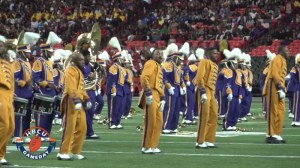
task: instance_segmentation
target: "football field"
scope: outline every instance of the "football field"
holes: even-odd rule
[[[87,160],[60,161],[56,159],[61,140],[61,133],[57,132],[60,126],[55,125],[51,136],[57,139],[56,149],[47,157],[41,160],[32,160],[27,158],[18,150],[14,144],[9,144],[8,153],[6,159],[13,164],[5,167],[41,167],[45,168],[64,167],[81,167],[124,168],[155,168],[159,167],[168,168],[190,168],[194,167],[229,168],[300,168],[300,127],[291,127],[291,119],[287,117],[289,112],[286,113],[284,132],[282,137],[287,140],[287,144],[265,144],[266,122],[262,114],[261,103],[261,98],[254,98],[251,110],[253,117],[247,117],[248,121],[241,122],[236,126],[242,131],[226,132],[222,131],[222,127],[219,125],[216,142],[217,148],[205,149],[195,149],[197,125],[189,126],[181,126],[178,134],[166,135],[162,135],[159,148],[163,151],[159,154],[142,154],[141,149],[142,131],[137,131],[136,127],[142,125],[143,121],[143,112],[136,105],[138,100],[134,98],[133,107],[137,110],[132,119],[122,119],[122,124],[125,129],[115,130],[111,130],[105,125],[94,123],[95,133],[99,135],[101,139],[93,140],[86,140],[84,144],[83,155],[87,157]],[[102,118],[107,117],[107,107],[105,104],[102,114]],[[43,146],[47,146],[47,142],[43,142]]]

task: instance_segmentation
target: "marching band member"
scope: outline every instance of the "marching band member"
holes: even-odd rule
[[[160,134],[163,122],[163,111],[165,104],[164,95],[163,74],[161,64],[164,59],[164,55],[162,50],[155,50],[153,53],[153,58],[147,61],[144,66],[141,76],[141,82],[143,90],[141,96],[139,103],[139,107],[141,107],[144,111],[145,116],[144,121],[144,127],[142,147],[142,153],[146,154],[153,153],[159,153],[162,151],[158,147],[160,136]]]
[[[13,68],[7,53],[6,40],[3,36],[0,36],[0,72],[2,73],[0,77],[0,91],[2,96],[0,96],[0,110],[1,112],[0,119],[0,165],[9,165],[9,163],[5,158],[6,152],[6,148],[15,128],[14,115],[14,109],[13,105],[14,99],[14,73]]]
[[[193,112],[195,109],[195,97],[196,99],[195,92],[195,86],[192,81],[193,81],[196,75],[197,70],[197,66],[195,63],[195,62],[197,59],[194,54],[191,54],[188,58],[188,65],[184,70],[184,77],[183,77],[185,81],[187,89],[187,111],[185,115],[182,123],[185,124],[193,124],[195,123],[193,117]]]
[[[89,109],[92,105],[90,101],[87,93],[84,87],[84,77],[82,73],[84,66],[84,57],[80,53],[76,52],[69,56],[69,58],[71,61],[65,72],[64,91],[61,105],[62,113],[64,117],[63,131],[62,140],[59,153],[58,152],[57,159],[60,160],[67,160],[76,159],[81,160],[85,158],[81,153],[87,129],[86,118],[86,113],[84,109],[82,104],[86,101],[86,109]]]
[[[182,54],[178,53],[178,48],[176,44],[175,43],[171,43],[166,49],[168,53],[168,57],[166,61],[163,65],[164,84],[165,84],[166,105],[164,109],[164,114],[163,133],[166,134],[175,133],[179,131],[177,129],[178,125],[179,116],[180,104],[180,90],[185,87],[185,85],[182,78],[181,77],[180,70],[178,67],[181,63],[183,60]]]
[[[13,143],[16,142],[17,139],[22,136],[23,132],[30,128],[31,116],[31,102],[33,94],[33,86],[31,78],[31,66],[28,59],[29,59],[31,51],[30,49],[30,45],[34,45],[40,37],[40,35],[36,33],[28,32],[21,32],[23,33],[19,36],[23,36],[23,38],[18,40],[20,41],[17,47],[17,54],[18,52],[17,59],[13,62],[15,82],[15,95],[18,97],[23,98],[28,100],[26,115],[22,117],[22,121],[20,116],[15,116],[15,130],[14,134]],[[24,142],[29,143],[31,138],[27,137],[26,136]],[[22,44],[21,45],[21,41],[25,41],[26,43]]]
[[[179,114],[185,116],[187,112],[187,96],[186,92],[187,92],[186,86],[180,89],[180,110]],[[185,42],[182,46],[180,50],[179,51],[179,55],[180,53],[182,57],[188,57],[188,56],[190,52],[190,47],[188,42]],[[183,60],[180,66],[179,67],[181,68],[179,68],[181,76],[181,77],[185,84],[184,75],[184,69],[186,65],[185,66]]]
[[[252,113],[250,111],[252,103],[252,94],[253,78],[253,72],[251,70],[251,56],[248,54],[246,54],[246,68],[247,72],[246,70],[248,77],[248,83],[249,87],[247,89],[248,93],[248,97],[247,97],[249,102],[247,108],[247,114],[248,116],[252,116]]]
[[[41,44],[40,47],[42,52],[42,56],[38,58],[37,59],[33,64],[32,71],[32,79],[35,85],[40,88],[39,90],[41,94],[42,94],[53,97],[56,96],[56,90],[57,86],[54,84],[53,71],[53,65],[49,58],[51,58],[53,54],[53,50],[52,45],[59,43],[62,41],[54,32],[50,32],[46,43],[45,44]],[[40,123],[36,122],[36,126],[39,126],[45,129],[49,134],[51,133],[52,125],[52,121],[54,117],[54,113],[53,113],[49,115],[41,115],[41,117],[39,120],[37,114],[35,114],[35,121],[40,121]],[[50,137],[42,137],[43,142],[44,141],[48,141]]]
[[[124,88],[124,92],[125,96],[122,107],[123,107],[122,109],[124,110],[122,115],[123,115],[125,119],[130,118],[131,118],[131,115],[129,114],[132,103],[132,99],[133,83],[133,77],[134,79],[133,73],[131,69],[132,61],[131,55],[125,49],[124,51],[123,49],[122,54],[124,54],[125,61],[123,66],[126,71],[126,74]]]
[[[242,74],[242,86],[240,89],[242,97],[241,100],[240,106],[239,117],[238,121],[247,121],[247,118],[245,117],[249,112],[250,110],[250,108],[248,112],[248,107],[250,107],[251,106],[250,101],[250,89],[251,89],[249,85],[249,78],[248,71],[246,67],[246,60],[247,55],[244,53],[242,53],[239,58],[239,66],[237,70],[238,71]]]
[[[91,54],[89,50],[91,41],[90,40],[89,38],[82,35],[83,36],[79,36],[77,40],[77,50],[83,55],[85,59],[85,63],[83,71],[83,74],[86,82],[87,81],[95,80],[96,76],[94,75],[98,72],[95,72],[95,64],[94,66],[91,62]],[[98,135],[94,133],[93,124],[94,111],[95,107],[96,99],[96,95],[95,90],[96,92],[96,86],[95,86],[91,88],[88,88],[87,92],[90,99],[91,104],[92,102],[92,106],[90,109],[86,110],[86,120],[87,126],[86,139],[99,139],[99,137]]]
[[[265,80],[267,75],[269,71],[269,66],[271,61],[275,58],[276,54],[272,53],[268,50],[266,50],[267,58],[266,62],[266,66],[264,70],[263,71],[260,81],[260,89],[261,93],[263,93],[263,90],[265,86]],[[262,104],[263,114],[266,115],[266,103],[265,96],[262,94]]]
[[[218,65],[216,64],[217,60],[217,50],[213,48],[209,48],[207,51],[207,57],[209,58],[204,59],[199,63],[196,76],[193,83],[197,86],[198,92],[197,96],[199,101],[198,102],[199,112],[200,110],[199,117],[198,128],[196,148],[205,148],[209,147],[211,148],[215,147],[214,142],[215,142],[215,138],[217,127],[218,114],[217,109],[217,102],[215,97],[216,83],[218,71]]]
[[[266,78],[265,85],[263,92],[263,95],[266,96],[267,108],[267,117],[268,121],[267,130],[268,128],[267,134],[266,143],[286,143],[286,141],[281,137],[283,125],[285,114],[285,95],[286,97],[285,79],[287,71],[287,66],[286,61],[289,57],[289,51],[287,46],[280,46],[278,52],[279,53],[271,62],[268,74]]]
[[[105,83],[106,77],[106,62],[109,61],[109,55],[106,50],[98,55],[98,61],[100,68],[101,66],[99,74],[101,74],[101,77],[99,81],[98,82],[96,93],[96,100],[97,104],[95,108],[94,115],[94,119],[98,120],[97,122],[100,124],[102,124],[100,120],[102,118],[100,117],[103,107],[104,107],[104,103],[102,94],[101,89],[102,85]]]
[[[226,103],[226,96],[222,96],[222,90],[224,86],[224,76],[226,72],[226,71],[230,70],[227,65],[228,61],[229,60],[225,59],[221,61],[221,68],[218,74],[218,76],[216,84],[216,95],[218,103],[218,114],[219,118],[224,118],[225,116],[226,110],[228,103]],[[223,52],[225,56],[226,55],[229,54],[230,50],[229,52],[226,48]]]
[[[223,122],[223,129],[226,131],[232,131],[236,130],[236,125],[238,120],[241,98],[242,98],[241,94],[242,80],[242,74],[241,72],[237,70],[237,58],[242,54],[240,49],[239,48],[235,48],[227,55],[225,55],[227,58],[230,64],[230,70],[226,71],[224,75],[224,85],[222,93],[222,96],[226,96],[227,101],[224,103],[228,103],[228,104]]]
[[[295,65],[289,73],[290,77],[288,85],[288,91],[292,92],[293,96],[293,100],[290,100],[293,102],[292,111],[293,115],[294,113],[294,117],[292,122],[291,125],[296,127],[300,127],[300,54],[297,54],[295,58]]]
[[[109,45],[116,48],[118,50],[117,52],[112,54],[111,56],[114,63],[109,69],[107,80],[106,90],[108,106],[108,127],[111,129],[119,129],[123,128],[123,127],[120,122],[122,114],[122,101],[124,101],[124,89],[126,70],[122,67],[120,66],[122,65],[124,61],[121,57],[121,48],[119,42],[116,37],[114,37],[109,41]]]

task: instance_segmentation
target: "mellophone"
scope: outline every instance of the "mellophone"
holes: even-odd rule
[[[40,113],[45,115],[49,115],[53,113],[53,112],[60,113],[60,108],[61,96],[52,96],[44,95],[39,93],[35,93],[32,100],[31,109],[33,112]],[[23,98],[17,97],[15,97],[14,100],[15,115],[20,116],[25,116],[27,111],[28,100]]]

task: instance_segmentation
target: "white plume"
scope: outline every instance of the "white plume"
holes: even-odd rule
[[[106,52],[108,51],[105,51],[103,52],[98,55],[98,59],[105,60],[105,61],[109,61],[110,59],[110,57],[108,53]]]
[[[7,40],[4,36],[0,35],[0,41],[2,42],[6,42],[6,40]]]
[[[55,33],[51,31],[48,36],[48,38],[46,44],[53,45],[58,44],[62,42],[62,39],[61,38],[56,35],[58,34],[55,34]]]
[[[190,47],[188,42],[185,42],[179,51],[180,52],[186,55],[187,57],[189,55],[190,51]]]
[[[119,42],[117,38],[116,37],[112,37],[109,42],[108,44],[112,47],[119,49],[117,50],[120,51],[121,51],[121,47]]]
[[[23,40],[24,44],[28,45],[27,44],[33,45],[36,44],[40,37],[40,34],[31,32],[26,32],[25,31]]]
[[[197,56],[199,60],[204,59],[204,55],[205,53],[204,49],[200,48],[197,48],[196,52],[195,50],[196,58]]]
[[[166,49],[167,53],[167,55],[170,55],[175,53],[178,52],[178,46],[174,43],[172,43],[168,45]]]

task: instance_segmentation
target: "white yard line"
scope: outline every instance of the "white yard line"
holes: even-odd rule
[[[31,166],[17,165],[8,165],[4,167],[13,167],[28,168],[72,168],[70,167],[57,167],[43,166]]]
[[[285,158],[296,159],[300,159],[300,156],[296,156],[282,155],[266,156],[262,155],[245,155],[221,154],[203,154],[196,153],[198,154],[184,153],[161,153],[157,155],[175,156],[200,156],[217,157],[235,157],[260,158],[280,158],[287,159]],[[132,154],[141,154],[141,152],[114,152],[96,151],[83,151],[83,153],[87,153],[104,154],[127,154],[125,155]],[[199,151],[201,150],[200,148]]]

